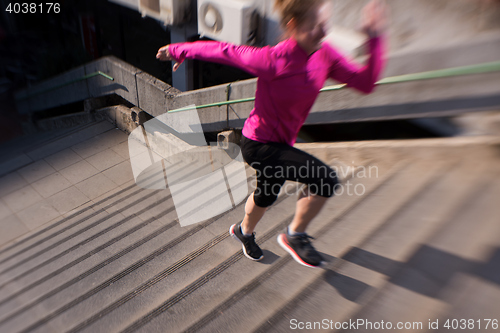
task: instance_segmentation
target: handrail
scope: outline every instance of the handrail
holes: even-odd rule
[[[441,78],[466,75],[486,73],[500,71],[500,61],[491,62],[480,64],[450,68],[402,75],[385,78],[377,82],[376,85],[389,84]],[[251,97],[249,98],[239,99],[228,101],[218,102],[195,106],[196,109],[200,109],[218,106],[222,106],[231,104],[235,104],[254,101],[256,97]],[[339,84],[330,86],[324,87],[319,91],[321,92],[339,90],[345,87],[347,84]],[[192,110],[192,106],[184,107],[168,111],[170,113]]]
[[[68,85],[81,81],[100,75],[114,82],[114,78],[100,71],[95,72],[76,79],[64,83],[59,85],[42,90],[32,94],[27,93],[26,91],[25,96],[18,97],[15,99],[19,100],[23,100],[28,99],[34,96],[50,91],[55,90]]]

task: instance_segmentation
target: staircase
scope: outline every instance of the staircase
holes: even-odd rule
[[[379,331],[394,331],[398,323],[418,325],[412,331],[430,331],[428,323],[438,320],[441,330],[447,319],[473,319],[486,332],[484,319],[497,319],[500,308],[500,207],[497,202],[500,194],[498,139],[466,138],[332,144],[304,144],[299,146],[341,170],[345,190],[331,199],[307,230],[316,239],[314,244],[328,261],[324,268],[312,269],[299,265],[277,244],[276,238],[292,220],[296,198],[291,192],[299,190],[294,183],[286,184],[288,189],[268,211],[256,230],[258,242],[265,252],[263,262],[252,262],[243,256],[241,245],[229,236],[228,228],[244,216],[244,201],[226,213],[199,224],[180,228],[169,190],[143,190],[135,185],[126,154],[126,133],[102,134],[76,142],[66,136],[64,149],[69,156],[77,155],[76,163],[88,162],[99,171],[95,174],[77,181],[68,176],[71,165],[58,166],[54,154],[64,157],[60,151],[35,159],[34,163],[46,163],[86,197],[81,204],[28,231],[0,248],[0,332],[287,332],[300,329],[312,330],[371,332],[374,327],[346,325],[350,322],[392,323],[393,328]],[[32,207],[16,208],[14,198],[23,198],[19,191],[32,188],[41,195],[43,204],[57,204],[45,196],[39,179],[29,182],[26,169],[19,169],[1,178],[2,202],[23,224],[23,213]],[[14,174],[24,182],[21,188],[3,186],[6,179],[15,179]],[[253,183],[253,170],[247,166],[249,188]],[[124,157],[113,162],[111,151]],[[99,190],[109,180],[107,191]],[[347,172],[346,165],[356,166]],[[178,170],[189,174],[192,170]]]

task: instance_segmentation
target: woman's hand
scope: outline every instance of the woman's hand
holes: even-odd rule
[[[362,30],[371,37],[376,37],[380,35],[385,31],[387,24],[388,11],[385,2],[382,0],[373,0],[363,8],[362,17]]]
[[[160,48],[157,53],[156,58],[162,61],[176,61],[173,58],[170,54],[168,47],[170,45],[167,45]],[[174,72],[179,68],[180,64],[181,63],[176,62],[175,63],[173,66],[173,70]]]

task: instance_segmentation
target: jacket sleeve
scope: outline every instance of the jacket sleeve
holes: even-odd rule
[[[376,37],[370,39],[368,43],[370,54],[367,64],[362,67],[348,61],[333,48],[329,47],[332,57],[332,65],[330,66],[329,77],[340,82],[345,83],[349,86],[367,94],[373,91],[375,84],[378,80],[385,63],[384,59],[383,42],[382,37]]]
[[[242,45],[236,45],[229,43],[213,41],[196,41],[198,42],[170,44],[169,49],[170,54],[177,62],[182,63],[186,58],[218,63],[239,68],[255,76],[271,78],[274,74],[274,63],[271,58],[272,56],[272,48],[268,46],[261,48]]]

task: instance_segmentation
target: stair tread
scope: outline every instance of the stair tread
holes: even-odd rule
[[[457,265],[486,261],[496,243],[493,215],[498,189],[482,195],[478,202],[461,208],[459,203],[497,175],[482,173],[472,161],[450,154],[446,159],[407,158],[396,166],[379,162],[376,176],[364,178],[345,173],[344,190],[365,189],[364,197],[345,193],[330,200],[307,231],[316,238],[315,246],[328,260],[325,270],[312,270],[299,265],[276,243],[276,237],[293,218],[296,197],[285,192],[256,227],[257,239],[266,254],[262,263],[253,263],[243,257],[240,244],[228,235],[229,225],[240,222],[244,212],[244,201],[229,211],[206,222],[185,227],[179,225],[169,190],[142,190],[131,181],[94,200],[81,211],[27,236],[0,251],[0,300],[0,330],[11,331],[98,332],[136,332],[196,330],[234,332],[261,330],[290,331],[289,317],[301,320],[317,320],[325,318],[338,321],[362,316],[366,319],[395,318],[394,312],[411,319],[409,308],[418,319],[431,315],[425,308],[433,309],[440,318],[471,310],[457,305],[450,308],[448,302],[472,296],[471,288],[480,286],[483,293],[494,289],[495,278],[488,275],[484,286],[475,275],[461,269],[441,292],[446,296],[430,297],[440,276],[434,276],[422,253],[415,257],[415,250],[438,251],[462,259]],[[446,232],[444,226],[449,213],[461,209],[469,213]],[[485,228],[472,229],[469,222],[475,216],[485,216]],[[180,168],[179,172],[188,176],[196,172],[194,163]],[[330,151],[327,156],[341,167],[347,166],[341,158]],[[253,170],[246,165],[248,186],[254,186]],[[90,153],[92,142],[82,142],[79,147],[83,153]],[[477,241],[462,247],[460,241],[465,236],[475,237]],[[411,290],[412,279],[421,279],[420,291]],[[449,295],[456,286],[463,286],[463,292],[453,297]],[[288,189],[298,188],[296,183],[287,182]],[[489,240],[488,246],[478,247],[483,240]],[[404,307],[408,299],[417,305]],[[497,299],[491,295],[490,304]],[[457,164],[451,171],[449,164]]]
[[[404,262],[420,244],[424,240],[444,223],[450,215],[458,209],[465,199],[470,197],[467,186],[461,191],[449,192],[459,179],[465,185],[471,185],[477,183],[478,176],[463,177],[464,168],[458,168],[449,174],[441,174],[440,179],[417,197],[412,201],[408,207],[395,216],[389,224],[371,234],[369,239],[360,246],[355,245],[338,260],[338,264],[335,269],[325,272],[321,280],[316,281],[300,300],[295,300],[277,314],[272,317],[273,329],[285,331],[290,328],[290,318],[303,322],[312,321],[320,321],[326,318],[334,323],[347,321],[369,301],[371,296],[386,285],[392,274],[397,272],[400,262]],[[262,330],[269,325],[263,321]],[[448,197],[443,197],[443,193],[448,193]]]
[[[142,331],[155,330],[165,326],[167,320],[169,327],[176,331],[184,330],[189,323],[195,320],[190,313],[194,313],[199,316],[212,308],[211,302],[206,304],[202,301],[210,299],[212,303],[217,303],[215,299],[223,300],[225,298],[230,297],[237,287],[242,285],[246,281],[250,281],[258,275],[258,268],[253,269],[244,263],[238,261],[238,263],[226,270],[215,278],[209,280],[207,284],[197,290],[188,296],[191,301],[179,302],[173,310],[176,314],[175,316],[169,311],[164,312],[139,329]],[[277,255],[281,256],[285,255],[284,251],[276,244],[275,238],[279,232],[273,234],[273,237],[264,243],[262,248],[267,248]],[[333,218],[331,210],[325,209],[323,217]],[[302,270],[298,269],[304,274],[303,278],[309,278],[311,271],[306,269]],[[196,299],[196,309],[192,301]],[[365,200],[370,201],[371,196]],[[242,267],[236,269],[237,265]],[[176,321],[179,326],[174,325]],[[361,207],[357,207],[358,212]],[[321,222],[321,216],[318,217]],[[233,284],[233,288],[229,287]],[[312,233],[314,234],[314,228]],[[341,199],[342,197],[336,198]]]

